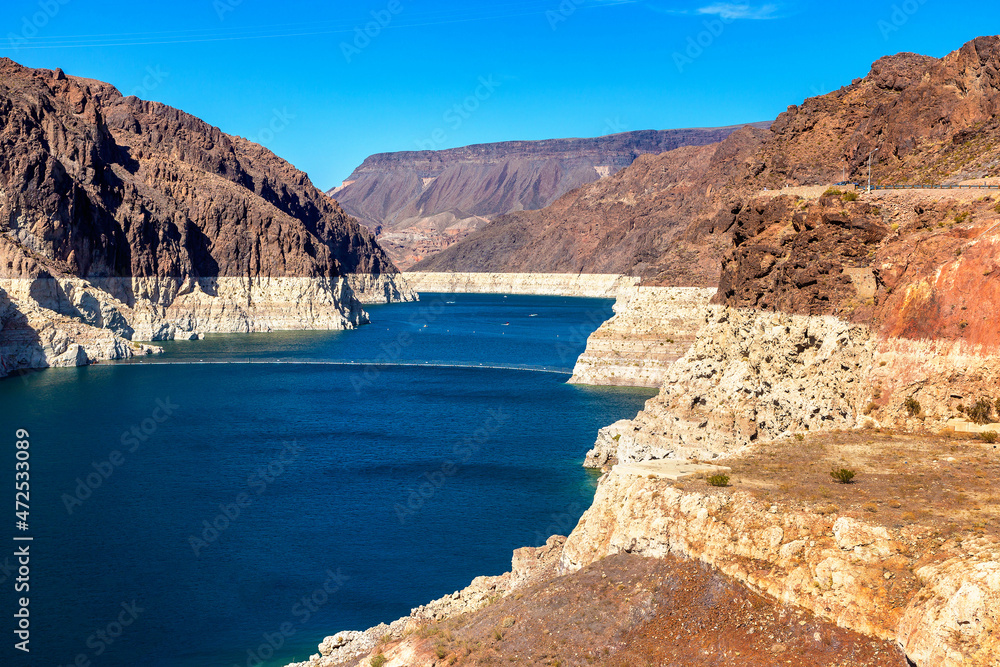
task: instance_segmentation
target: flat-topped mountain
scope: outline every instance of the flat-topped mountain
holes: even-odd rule
[[[449,246],[487,224],[491,219],[509,212],[544,208],[572,189],[613,174],[633,163],[639,155],[663,153],[684,146],[700,146],[720,141],[737,129],[733,127],[628,132],[597,138],[499,142],[438,151],[415,151],[377,154],[367,158],[341,186],[329,192],[351,214],[377,232],[379,240],[400,267],[406,267]]]
[[[541,211],[522,211],[503,216],[464,241],[412,267],[414,271],[521,272],[556,273],[625,273],[668,284],[710,287],[718,283],[720,261],[729,243],[729,232],[742,206],[738,186],[749,162],[771,134],[765,129],[749,126],[735,131],[720,143],[696,147],[684,147],[658,155],[645,155],[615,175],[572,191]]]
[[[1,373],[14,368],[44,366],[61,356],[59,363],[126,354],[134,347],[120,341],[161,339],[210,331],[251,331],[286,328],[343,328],[366,320],[360,303],[404,297],[395,280],[398,272],[370,233],[309,182],[307,176],[259,145],[225,133],[188,114],[165,105],[124,96],[111,85],[54,71],[29,69],[3,58],[0,62],[0,297],[5,307],[0,325]],[[66,318],[106,333],[87,332],[105,342],[105,350],[79,348],[80,335],[54,334],[50,341],[38,341],[38,328],[65,330]]]

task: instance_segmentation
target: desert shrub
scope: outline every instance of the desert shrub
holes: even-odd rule
[[[708,484],[714,487],[726,487],[729,485],[730,477],[724,474],[716,474],[708,477]]]
[[[994,207],[994,211],[999,214],[1000,214],[1000,203],[999,203]]]
[[[853,202],[859,200],[859,196],[856,192],[848,192],[843,194],[843,201],[848,202]]]
[[[796,433],[794,436],[796,440],[797,441],[802,442],[800,441],[804,441],[805,437],[804,435],[800,433]]]
[[[891,230],[892,232],[896,232],[898,231],[900,226],[899,225],[898,223],[893,223],[891,226]]]
[[[621,438],[621,434],[617,434],[612,438],[615,442],[619,442]]]
[[[831,471],[831,477],[837,482],[843,484],[847,484],[851,483],[856,474],[855,472],[846,468],[839,468]]]
[[[987,424],[991,422],[993,410],[993,404],[989,399],[981,398],[972,406],[967,409],[966,414],[974,423],[981,424]]]
[[[823,196],[840,196],[844,193],[839,189],[831,187],[824,192]]]
[[[440,659],[446,658],[447,653],[447,649],[443,646],[440,645],[436,647],[435,652],[436,656]]]
[[[964,223],[970,216],[970,212],[963,212],[955,216],[954,221],[959,224]]]
[[[371,667],[383,667],[388,661],[386,657],[381,654],[379,654],[372,657],[370,661]]]
[[[997,442],[998,438],[998,433],[994,431],[987,431],[979,434],[979,439],[988,444],[993,444]]]
[[[920,414],[922,408],[919,402],[915,398],[911,396],[904,401],[904,406],[910,416],[916,416]]]
[[[879,405],[873,401],[866,406],[864,413],[865,415],[869,415],[879,409]]]

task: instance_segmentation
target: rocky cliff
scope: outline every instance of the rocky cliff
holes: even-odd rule
[[[23,324],[41,314],[56,321],[56,315],[109,331],[122,340],[96,356],[122,357],[132,346],[126,341],[161,339],[194,332],[351,327],[366,321],[361,303],[411,298],[392,263],[367,232],[290,165],[258,145],[224,133],[194,117],[161,104],[123,96],[111,85],[54,71],[29,69],[3,58],[0,67],[0,283],[16,313],[9,315]],[[39,366],[54,358],[44,345],[6,355],[0,366],[6,372],[33,358]]]
[[[710,299],[716,294],[714,289],[633,286],[619,291],[614,309],[615,316],[603,324],[587,338],[587,349],[577,360],[570,383],[590,385],[660,387],[670,366],[690,348],[704,322]]]
[[[772,126],[774,137],[762,150],[752,166],[753,175],[763,185],[776,189],[789,184],[829,183],[840,181],[846,168],[849,180],[866,181],[868,159],[874,150],[873,169],[874,183],[940,184],[998,175],[997,106],[1000,94],[1000,37],[990,36],[975,39],[941,59],[907,53],[885,57],[874,63],[869,74],[838,90],[791,107]]]
[[[633,163],[639,155],[663,153],[683,146],[699,146],[719,142],[737,127],[628,132],[599,138],[501,142],[437,151],[416,151],[371,155],[341,186],[328,192],[351,214],[377,232],[379,241],[399,266],[405,268],[462,240],[500,215],[516,211],[544,209],[569,191],[613,174]]]
[[[996,539],[968,536],[963,540],[936,540],[934,530],[918,524],[892,527],[845,512],[839,516],[804,510],[786,502],[776,506],[745,492],[719,493],[680,489],[661,479],[612,472],[602,483],[594,503],[565,545],[559,567],[561,572],[573,572],[608,555],[625,552],[659,559],[673,553],[701,560],[780,601],[802,607],[862,633],[896,641],[915,665],[994,665],[998,653],[996,601],[1000,600],[1000,553]]]

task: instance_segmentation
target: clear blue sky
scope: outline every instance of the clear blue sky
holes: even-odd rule
[[[167,3],[78,0],[5,0],[0,11],[0,53],[30,67],[61,68],[70,74],[110,81],[123,91],[179,107],[229,132],[256,139],[306,172],[320,189],[338,185],[369,153],[426,147],[443,148],[490,141],[600,135],[627,130],[726,125],[773,118],[789,105],[828,91],[867,73],[871,62],[885,54],[908,50],[940,57],[977,35],[1000,33],[1000,6],[964,0],[878,0],[838,3],[779,2],[754,4],[649,0],[496,0],[492,3],[416,0],[358,0],[351,2],[265,2],[261,0],[177,0]],[[375,36],[359,38],[356,27]]]

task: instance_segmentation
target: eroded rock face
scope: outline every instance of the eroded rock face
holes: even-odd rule
[[[105,328],[123,339],[168,337],[174,330],[239,331],[279,328],[346,328],[365,321],[361,303],[412,298],[391,262],[364,229],[310,183],[305,175],[268,151],[171,107],[123,96],[110,85],[46,70],[32,70],[0,59],[0,137],[0,284],[19,305],[75,318],[88,327]]]
[[[578,274],[458,272],[408,272],[403,275],[407,283],[415,292],[448,293],[516,294],[602,298],[615,298],[639,283],[639,279],[616,274]]]
[[[612,472],[601,481],[594,503],[566,542],[559,566],[559,573],[573,572],[608,555],[627,553],[659,558],[674,554],[701,560],[777,600],[809,609],[818,615],[865,634],[898,641],[910,659],[922,667],[993,665],[1000,648],[997,608],[1000,595],[1000,546],[988,539],[942,546],[943,556],[929,559],[926,553],[927,528],[909,527],[895,530],[847,517],[826,517],[788,507],[776,511],[747,494],[706,495],[681,491],[663,482]]]
[[[997,105],[1000,100],[1000,37],[986,36],[975,39],[941,59],[905,53],[879,59],[866,77],[829,94],[809,99],[778,117],[771,129],[775,135],[758,157],[761,183],[774,189],[793,184],[831,183],[842,180],[845,167],[850,181],[866,181],[868,156],[878,147],[879,151],[873,169],[876,183],[941,183],[991,175],[991,167],[997,156],[995,137],[998,130]]]
[[[829,317],[811,317],[712,306],[695,344],[667,373],[660,394],[647,402],[645,408],[619,438],[617,460],[627,462],[664,458],[715,457],[734,453],[757,440],[768,440],[799,431],[851,427],[858,425],[867,390],[861,383],[871,367],[876,343],[869,329]]]
[[[687,352],[704,322],[708,304],[715,291],[711,289],[654,287],[634,287],[621,290],[614,307],[615,316],[603,324],[587,338],[587,349],[577,360],[570,383],[591,385],[659,387],[670,365]]]
[[[73,318],[40,308],[31,301],[20,304],[12,300],[4,289],[0,288],[0,378],[15,370],[33,368],[78,366],[106,360],[120,360],[159,352],[158,348],[128,341],[110,330],[97,328]]]
[[[838,306],[858,297],[857,279],[866,273],[875,282],[872,266],[875,252],[890,230],[878,208],[867,203],[845,202],[839,197],[823,197],[814,202],[801,202],[792,197],[762,197],[753,201],[738,216],[733,235],[733,248],[725,259],[716,302],[732,306],[778,310],[789,313],[812,315],[840,314]]]
[[[1000,297],[1000,234],[996,192],[959,194],[917,190],[862,195],[862,201],[846,202],[839,197],[822,197],[816,200],[797,200],[792,197],[759,197],[739,214],[731,248],[724,261],[719,291],[713,302],[729,306],[766,309],[806,315],[832,315],[872,327],[883,338],[958,341],[987,348],[1000,346],[1000,330],[993,324],[995,305]]]

